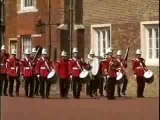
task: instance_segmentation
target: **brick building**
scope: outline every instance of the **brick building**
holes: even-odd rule
[[[136,49],[141,48],[142,52],[142,56],[145,58],[147,66],[154,72],[155,76],[155,81],[152,85],[148,85],[149,89],[145,92],[149,95],[158,95],[159,69],[159,0],[116,0],[74,0],[74,5],[73,19],[74,23],[73,38],[73,46],[78,47],[81,56],[86,58],[90,50],[90,48],[94,49],[97,56],[102,56],[106,49],[111,46],[113,49],[115,54],[118,49],[122,49],[124,54],[127,47],[130,47],[127,72],[130,80],[130,86],[136,86],[132,76],[131,64],[131,60],[135,55]],[[21,57],[25,47],[29,47],[30,48],[39,45],[47,48],[51,48],[51,58],[53,59],[55,55],[59,58],[60,53],[63,49],[69,52],[69,46],[70,46],[68,38],[69,36],[68,28],[67,24],[69,23],[69,0],[46,0],[42,1],[38,0],[6,0],[6,45],[8,45],[9,52],[15,46],[18,50],[18,57]],[[42,24],[37,25],[37,20],[40,16]],[[56,55],[55,50],[58,50]]]

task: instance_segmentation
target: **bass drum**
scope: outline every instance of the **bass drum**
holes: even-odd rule
[[[91,68],[92,75],[96,76],[98,74],[100,61],[99,60],[99,59],[95,57],[96,58],[93,58],[92,62],[91,60],[91,64],[92,70]]]
[[[52,70],[48,75],[47,77],[48,81],[52,83],[52,84],[56,84],[58,79],[58,77],[54,69],[52,69]]]
[[[117,81],[116,83],[118,84],[122,84],[124,81],[122,72],[118,71],[120,72],[117,72],[116,82]]]
[[[146,71],[144,74],[144,78],[146,79],[144,79],[146,83],[150,84],[151,83],[154,81],[154,76],[152,71],[150,70]]]
[[[88,71],[84,69],[80,74],[79,76],[81,79],[81,83],[83,83],[83,84],[88,82],[89,78],[89,72]]]

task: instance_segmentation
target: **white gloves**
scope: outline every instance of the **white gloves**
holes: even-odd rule
[[[72,80],[72,75],[70,75],[70,79]]]
[[[107,80],[109,77],[109,75],[107,75]]]
[[[39,78],[40,76],[38,73],[37,77]]]

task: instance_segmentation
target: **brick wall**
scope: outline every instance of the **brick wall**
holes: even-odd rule
[[[113,0],[115,1],[109,0],[82,0],[84,1],[83,6],[84,4],[83,8],[84,18],[83,17],[84,24],[105,23],[126,23],[130,23],[142,21],[155,20],[155,19],[158,20],[159,16],[159,0],[151,0],[153,1],[147,0]]]
[[[140,22],[145,21],[158,21],[159,15],[159,1],[157,0],[151,0],[153,1],[147,0],[116,0],[113,1],[109,0],[82,0],[84,1],[83,6],[83,23],[85,26],[85,57],[88,54],[91,46],[90,25],[97,24],[111,24],[111,36],[112,46],[114,50],[114,54],[115,56],[117,49],[122,49],[124,54],[128,46],[130,47],[128,63],[127,74],[129,79],[128,92],[131,95],[136,95],[136,84],[135,79],[133,76],[131,60],[135,57],[135,50],[141,47],[140,30]],[[148,96],[158,96],[159,86],[159,66],[155,67],[149,66],[149,67],[154,73],[155,79],[154,83],[151,84],[146,86],[145,94]]]
[[[6,42],[5,43],[7,49],[8,49],[8,45],[9,41],[8,43],[9,38],[16,38],[17,36],[17,16],[16,12],[17,12],[15,1],[6,1],[6,7],[5,5],[6,11],[6,15],[5,13],[6,17],[5,20],[6,18],[6,23],[5,38]]]
[[[44,47],[48,48],[50,44],[49,43],[49,27],[48,23],[49,9],[48,10],[49,5],[48,1],[43,1],[37,0],[36,5],[35,5],[38,10],[37,12],[30,12],[22,13],[18,13],[20,10],[20,6],[21,0],[16,0],[18,1],[12,0],[10,1],[6,1],[6,43],[9,43],[9,38],[17,38],[17,35],[28,35],[37,34],[36,29],[35,23],[38,16],[41,16],[43,23],[46,24],[44,30],[46,31],[43,33],[43,37],[39,38],[40,37],[35,38],[34,36],[32,39],[32,46],[40,45]],[[57,37],[59,31],[57,29],[58,25],[64,22],[64,1],[62,0],[51,0],[51,44],[52,42],[51,47],[52,47],[51,51],[51,55],[52,59],[54,55],[54,50],[56,49],[60,50],[60,39],[58,35]],[[18,38],[18,50],[19,52],[21,44],[20,40],[22,39]],[[20,53],[20,52],[17,53],[21,54]],[[19,57],[21,56],[19,55],[18,55]]]

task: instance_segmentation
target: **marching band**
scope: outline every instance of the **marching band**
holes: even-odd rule
[[[106,97],[110,100],[115,100],[115,86],[117,86],[117,92],[119,98],[122,95],[126,95],[126,92],[128,81],[126,73],[127,64],[128,50],[127,55],[123,60],[122,55],[122,51],[120,50],[117,51],[116,57],[113,57],[113,51],[111,48],[107,49],[106,54],[105,52],[103,60],[96,56],[93,50],[91,49],[87,59],[83,61],[79,54],[78,48],[73,48],[73,57],[69,59],[67,57],[67,53],[64,51],[62,51],[60,59],[54,63],[49,59],[48,54],[46,49],[44,47],[42,50],[41,56],[38,56],[39,49],[33,48],[31,52],[29,49],[25,49],[24,53],[25,57],[20,61],[16,56],[16,49],[12,49],[10,56],[7,52],[4,45],[2,45],[0,55],[1,62],[0,73],[0,96],[4,95],[5,96],[9,96],[13,97],[14,85],[14,81],[16,81],[16,87],[15,94],[19,97],[19,91],[21,83],[20,77],[24,79],[25,85],[24,89],[26,97],[34,97],[34,95],[39,96],[39,95],[44,99],[48,99],[50,94],[51,85],[56,83],[59,79],[60,97],[63,98],[68,98],[68,92],[70,88],[70,83],[72,88],[74,98],[79,99],[81,95],[82,84],[83,84],[82,80],[85,80],[86,86],[86,92],[90,97],[99,98],[97,92],[99,88],[99,96],[104,96],[103,91],[105,88],[106,92]],[[144,97],[143,93],[145,86],[145,82],[149,83],[153,82],[153,74],[151,70],[147,69],[145,62],[143,58],[141,58],[141,52],[138,48],[136,52],[136,57],[132,61],[133,70],[137,83],[137,97]],[[103,86],[105,82],[105,87]]]

